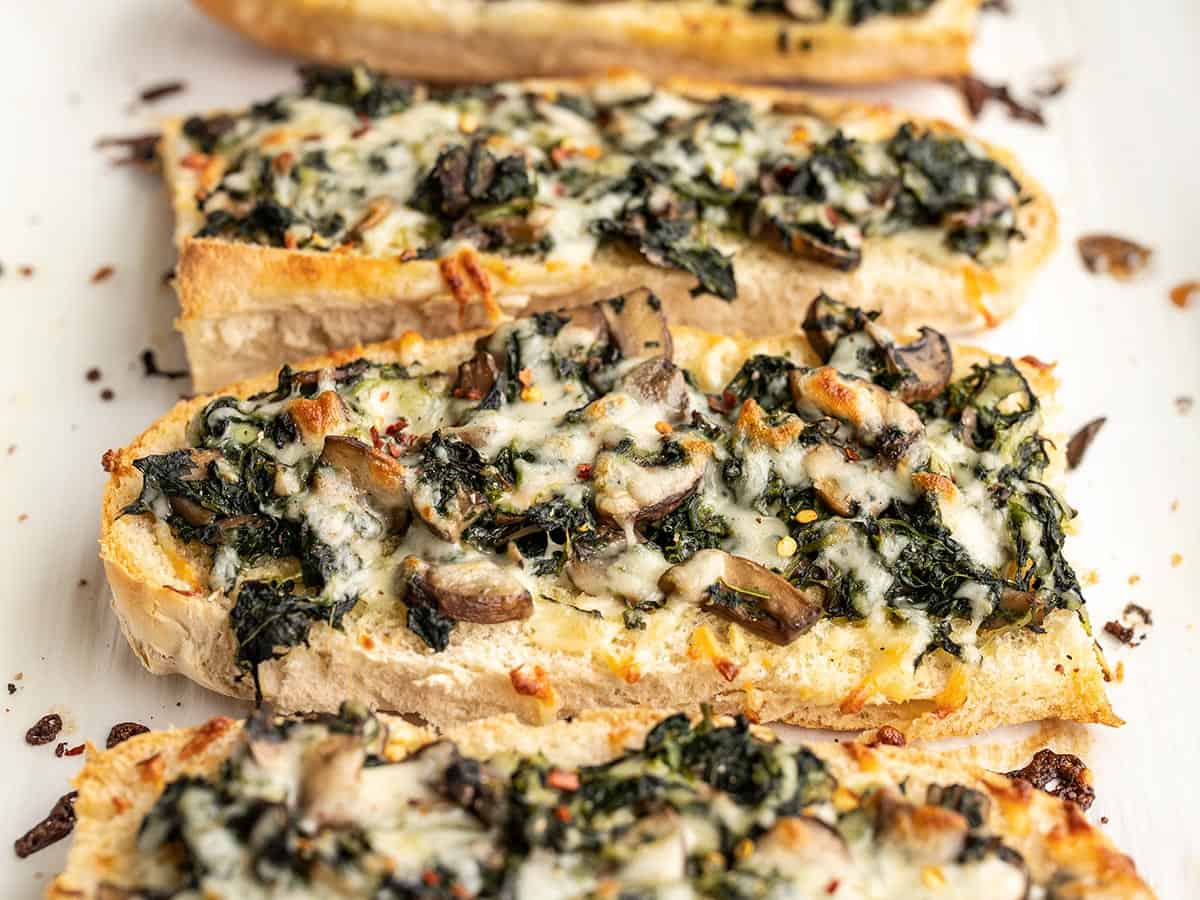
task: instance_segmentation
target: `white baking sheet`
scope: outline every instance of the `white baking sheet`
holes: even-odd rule
[[[223,32],[181,1],[139,0],[3,2],[0,28],[0,318],[0,742],[0,838],[11,840],[48,811],[82,761],[24,745],[22,732],[43,713],[60,710],[67,724],[63,740],[102,742],[113,722],[132,719],[160,728],[242,710],[177,678],[159,679],[142,672],[117,631],[95,551],[103,450],[123,444],[168,407],[187,383],[145,379],[137,357],[152,346],[166,366],[183,362],[171,325],[176,301],[160,280],[172,262],[169,215],[153,176],[112,166],[92,146],[98,136],[146,131],[161,115],[241,102],[291,85],[290,63]],[[1091,815],[1130,854],[1164,899],[1200,896],[1200,830],[1197,607],[1200,411],[1182,416],[1175,398],[1200,394],[1200,307],[1181,311],[1167,301],[1170,286],[1200,276],[1200,5],[1188,0],[1013,0],[1016,16],[986,18],[976,62],[988,75],[1022,80],[1049,64],[1073,60],[1076,76],[1067,93],[1047,106],[1048,129],[1013,123],[995,109],[980,122],[981,133],[1014,149],[1061,203],[1063,243],[1015,320],[981,340],[991,350],[1059,361],[1065,430],[1103,414],[1110,420],[1068,487],[1083,522],[1071,552],[1079,568],[1098,576],[1087,597],[1097,627],[1132,600],[1153,608],[1156,627],[1144,645],[1110,655],[1125,662],[1125,681],[1111,687],[1117,709],[1129,722],[1123,729],[1093,729],[1089,756],[1100,794]],[[1077,236],[1096,229],[1123,232],[1156,248],[1154,266],[1133,285],[1085,275],[1072,248]],[[35,897],[65,858],[66,842],[22,862],[0,847],[0,897]],[[961,121],[958,98],[945,87],[924,85],[866,93]],[[134,103],[140,88],[169,79],[185,79],[187,91],[151,107]],[[113,278],[93,286],[89,278],[102,265],[115,266]],[[92,366],[103,372],[97,384],[84,378]]]

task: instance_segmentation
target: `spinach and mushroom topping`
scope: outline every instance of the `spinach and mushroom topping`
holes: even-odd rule
[[[1069,509],[1044,479],[1050,464],[1036,393],[1012,360],[981,360],[954,379],[954,358],[945,337],[927,328],[908,343],[889,334],[870,315],[822,294],[812,301],[805,321],[812,353],[748,358],[723,389],[706,396],[696,375],[679,367],[657,297],[641,290],[594,306],[514,321],[481,340],[450,373],[360,359],[324,371],[282,371],[274,388],[248,398],[218,397],[207,402],[190,425],[188,446],[136,460],[143,487],[126,514],[154,516],[194,559],[210,563],[207,587],[229,596],[238,661],[259,687],[259,668],[327,630],[356,622],[360,603],[435,653],[486,628],[539,629],[539,610],[576,610],[615,642],[635,642],[656,616],[681,629],[710,614],[777,645],[793,644],[825,618],[914,625],[912,664],[939,650],[973,660],[981,635],[1005,628],[1041,629],[1055,610],[1084,612],[1080,584],[1063,553]]]
[[[917,230],[931,231],[949,253],[966,255],[987,266],[1002,261],[1020,235],[1015,223],[1022,190],[1011,173],[982,147],[938,130],[903,123],[891,134],[859,139],[808,109],[766,109],[734,97],[692,98],[631,78],[602,81],[581,94],[536,91],[516,83],[448,90],[410,84],[365,69],[315,65],[302,68],[303,89],[254,106],[240,116],[193,117],[184,125],[179,165],[196,183],[197,235],[315,251],[349,251],[408,259],[437,259],[468,244],[479,250],[573,264],[589,263],[601,245],[624,249],[657,266],[682,271],[695,279],[695,290],[731,300],[737,298],[740,249],[755,241],[835,269],[850,270],[860,265],[867,239]],[[814,2],[814,12],[853,21],[906,4]],[[794,1],[780,8],[801,16]]]
[[[430,743],[397,760],[388,755],[388,724],[362,709],[347,705],[337,714],[285,719],[261,712],[247,723],[241,742],[212,775],[185,775],[170,782],[140,823],[129,892],[156,898],[301,894],[336,886],[338,896],[370,898],[544,896],[547,883],[561,896],[593,896],[616,889],[621,897],[679,893],[707,897],[744,897],[810,884],[824,896],[828,884],[841,881],[852,894],[879,884],[875,860],[890,855],[902,869],[937,865],[949,890],[973,884],[986,872],[990,896],[1009,900],[1025,896],[1031,881],[1022,857],[988,829],[988,799],[967,786],[929,784],[924,802],[883,782],[853,792],[842,788],[819,754],[756,732],[743,718],[724,724],[678,714],[659,721],[636,747],[602,763],[568,768],[538,753],[476,758],[446,739]]]

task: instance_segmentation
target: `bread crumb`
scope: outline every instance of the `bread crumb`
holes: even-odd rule
[[[1128,578],[1127,583],[1132,586],[1138,584],[1141,580],[1140,575],[1136,574],[1131,574]]]
[[[1183,561],[1183,555],[1177,552],[1172,554],[1171,559],[1171,564],[1172,568],[1176,568],[1180,566]]]

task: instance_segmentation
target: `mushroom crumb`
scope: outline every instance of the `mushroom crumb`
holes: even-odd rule
[[[1008,777],[1025,781],[1048,793],[1074,803],[1086,811],[1094,802],[1095,794],[1090,771],[1079,757],[1069,754],[1057,754],[1048,748],[1039,751],[1025,767],[1006,773]]]
[[[1080,429],[1071,437],[1067,446],[1066,455],[1068,469],[1073,470],[1079,466],[1083,459],[1086,452],[1103,426],[1107,423],[1106,417],[1099,417],[1089,422]]]
[[[183,81],[173,80],[152,85],[142,90],[139,94],[139,99],[145,103],[151,103],[183,91],[186,86]]]
[[[106,741],[106,749],[110,749],[131,738],[149,731],[147,726],[134,722],[123,722],[115,725],[111,728]]]
[[[1149,264],[1153,251],[1149,248],[1127,239],[1107,234],[1093,234],[1079,238],[1077,245],[1082,262],[1088,271],[1095,274],[1109,274],[1120,280],[1128,280],[1139,273]]]
[[[1010,118],[1040,126],[1045,126],[1045,119],[1040,109],[1032,105],[1021,102],[1016,99],[1007,85],[990,83],[971,75],[965,75],[951,80],[951,84],[959,89],[970,114],[973,119],[978,118],[988,103],[994,101],[1002,105],[1006,110]]]
[[[1137,646],[1145,640],[1153,623],[1151,612],[1147,608],[1130,602],[1125,608],[1120,619],[1107,622],[1103,630],[1125,645],[1132,647]]]
[[[63,726],[63,722],[61,716],[55,713],[50,713],[42,717],[32,726],[28,729],[25,735],[25,742],[33,746],[39,746],[49,743],[57,738]]]
[[[74,827],[76,819],[74,808],[77,792],[72,791],[60,798],[46,817],[14,842],[14,851],[18,857],[25,858],[53,844],[69,835]]]

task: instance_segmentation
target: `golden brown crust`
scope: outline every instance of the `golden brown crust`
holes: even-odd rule
[[[755,638],[734,642],[721,621],[698,610],[686,630],[641,643],[636,658],[614,657],[602,644],[566,651],[530,630],[539,620],[485,626],[462,623],[446,652],[435,654],[393,620],[360,608],[346,617],[344,631],[315,625],[309,643],[260,668],[263,694],[285,709],[331,709],[349,695],[383,709],[419,713],[440,727],[508,710],[532,722],[606,705],[688,708],[710,701],[719,712],[744,712],[756,719],[849,730],[892,724],[913,739],[975,733],[1002,724],[1051,718],[1119,725],[1104,693],[1102,663],[1078,616],[1062,610],[1048,617],[1044,635],[1016,629],[991,636],[983,646],[983,663],[969,669],[945,654],[934,654],[914,672],[900,664],[902,637],[824,620],[786,649]],[[108,455],[110,476],[102,514],[101,554],[113,591],[113,606],[132,649],[149,671],[181,674],[222,693],[249,698],[252,686],[235,665],[233,640],[228,624],[229,599],[206,588],[207,559],[143,516],[120,516],[120,510],[136,497],[142,480],[131,464],[138,457],[184,445],[186,425],[210,398],[200,397],[181,403],[128,447]],[[686,328],[673,329],[676,361],[694,373],[701,390],[719,390],[748,355],[785,352],[802,359],[809,351],[802,337],[747,342]],[[361,355],[446,369],[471,355],[475,332],[428,342],[415,335],[365,349],[350,349],[304,365],[336,365]],[[513,670],[545,671],[548,689],[530,697],[515,689]],[[1048,370],[1024,366],[1035,391],[1048,403],[1056,381]],[[273,386],[274,378],[266,376],[229,387],[227,393],[248,394]],[[983,352],[959,347],[955,361],[961,375]]]
[[[340,63],[359,61],[405,76],[452,82],[602,72],[616,66],[635,66],[656,75],[686,74],[754,81],[810,81],[862,83],[917,77],[939,77],[966,73],[980,0],[941,0],[927,14],[910,18],[880,18],[856,27],[827,23],[805,24],[783,16],[770,16],[696,2],[665,4],[623,0],[600,4],[524,0],[487,4],[474,0],[215,0],[196,0],[198,6],[220,21],[260,43],[311,58]]]
[[[176,212],[176,238],[181,250],[175,282],[181,303],[180,329],[185,339],[196,390],[211,390],[230,381],[339,347],[386,340],[413,329],[432,339],[496,323],[496,313],[513,316],[586,303],[646,285],[663,299],[672,322],[727,334],[755,336],[798,333],[808,301],[821,290],[853,305],[882,310],[882,324],[902,332],[925,324],[954,335],[995,325],[1015,312],[1027,281],[1052,252],[1057,240],[1057,215],[1048,194],[1007,152],[989,145],[986,150],[1012,171],[1030,200],[1018,209],[1017,225],[1026,238],[1013,242],[1008,260],[990,267],[920,246],[929,236],[919,233],[867,239],[861,264],[854,272],[842,272],[750,242],[737,253],[739,298],[731,303],[711,295],[692,296],[693,276],[654,266],[624,248],[603,247],[590,264],[574,265],[472,253],[489,289],[471,287],[457,298],[436,262],[286,249],[190,237],[201,224],[179,160],[179,121],[166,125],[161,153]],[[802,106],[843,126],[849,134],[868,137],[888,134],[910,117],[876,105],[813,96],[782,88],[748,87],[673,77],[662,86],[701,99],[732,92],[755,104]],[[530,82],[531,88],[549,90],[596,80]],[[963,134],[948,123],[926,120],[921,124],[945,134]]]
[[[1154,898],[1129,857],[1121,853],[1071,804],[960,760],[955,752],[939,753],[884,746],[871,748],[858,744],[810,743],[809,747],[824,759],[842,786],[856,792],[871,784],[907,782],[909,796],[922,797],[928,784],[963,784],[985,792],[993,799],[988,827],[1022,854],[1036,878],[1043,879],[1063,870],[1077,880],[1065,896],[1109,900]],[[195,728],[141,735],[102,753],[89,745],[87,763],[75,780],[79,820],[65,871],[50,884],[46,896],[52,900],[91,900],[105,878],[119,882],[129,874],[138,824],[168,782],[182,775],[213,772],[235,747],[242,724],[223,719]],[[445,733],[468,755],[486,757],[504,751],[523,753],[542,752],[556,764],[571,766],[600,763],[642,743],[646,732],[666,714],[657,710],[587,710],[571,721],[536,727],[523,724],[511,715],[480,720]],[[435,738],[435,733],[389,718],[389,757],[396,759]]]

